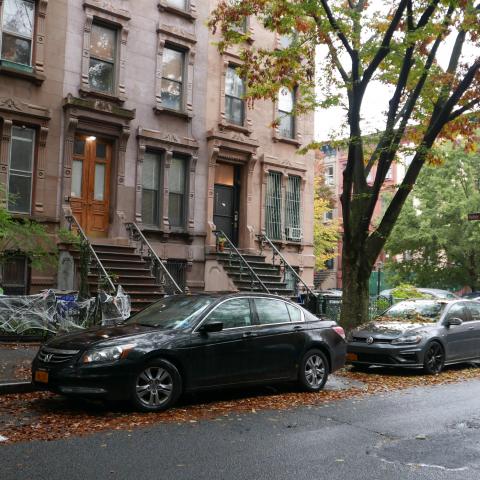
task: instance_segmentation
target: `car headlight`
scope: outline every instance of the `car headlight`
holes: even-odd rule
[[[408,335],[410,336],[401,337],[395,338],[397,339],[392,340],[391,344],[398,345],[403,345],[403,344],[407,345],[414,344],[418,344],[422,340],[422,336],[420,335]]]
[[[83,356],[81,360],[82,363],[112,362],[116,361],[120,359],[126,358],[129,352],[134,348],[135,344],[130,344],[124,345],[110,347],[87,351]]]

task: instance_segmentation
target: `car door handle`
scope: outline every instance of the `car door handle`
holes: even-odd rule
[[[247,338],[256,337],[257,335],[256,333],[252,332],[247,332],[243,333],[243,338]]]
[[[467,329],[472,330],[476,329],[474,328],[476,327],[471,326]]]
[[[297,325],[298,326],[294,326],[293,329],[294,330],[296,331],[303,330],[303,326]]]

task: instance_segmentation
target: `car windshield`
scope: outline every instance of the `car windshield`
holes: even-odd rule
[[[215,301],[215,297],[203,296],[178,296],[167,297],[151,305],[127,321],[126,324],[137,324],[156,327],[167,330],[176,329],[186,329],[192,327],[196,321],[205,310],[209,306]]]
[[[427,323],[434,323],[438,321],[445,307],[445,304],[441,302],[430,300],[417,300],[415,301],[403,301],[396,304],[389,308],[379,319],[384,320],[391,320],[393,321],[406,320],[410,322]]]

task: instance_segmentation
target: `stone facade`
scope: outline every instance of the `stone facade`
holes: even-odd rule
[[[239,65],[240,59],[236,48],[220,54],[213,43],[215,39],[206,27],[206,21],[216,2],[192,0],[183,4],[179,1],[115,0],[36,0],[35,5],[35,28],[32,66],[26,72],[2,61],[0,67],[0,126],[2,130],[0,157],[1,183],[8,184],[10,134],[12,125],[28,124],[37,131],[31,217],[48,223],[54,229],[65,225],[65,214],[74,213],[85,225],[91,218],[94,241],[127,242],[126,222],[136,221],[162,259],[175,259],[186,263],[186,283],[190,290],[202,290],[209,274],[205,269],[206,261],[215,250],[216,181],[227,172],[235,172],[235,240],[240,250],[251,253],[260,250],[256,235],[263,233],[271,211],[265,206],[269,171],[280,174],[279,193],[285,203],[292,176],[299,188],[301,233],[292,239],[285,232],[286,221],[282,203],[281,221],[282,229],[277,242],[289,262],[297,267],[308,284],[313,283],[313,155],[296,155],[297,146],[311,141],[313,133],[313,115],[295,119],[292,138],[285,138],[269,126],[276,116],[277,105],[271,102],[257,102],[253,109],[245,108],[242,125],[230,123],[226,105],[228,69]],[[252,34],[252,45],[277,45],[280,39],[262,29],[253,17],[246,23]],[[32,272],[32,290],[55,284],[55,278]],[[172,54],[182,58],[181,81],[170,76]],[[147,183],[155,200],[149,214],[156,222],[144,220]],[[97,156],[91,171],[86,166],[89,141],[95,143]],[[182,166],[181,199],[173,194],[179,160]],[[149,173],[158,157],[158,183],[151,187]],[[180,99],[165,92],[165,84],[181,90]],[[106,146],[105,162],[99,160],[99,142]],[[181,212],[179,221],[171,221],[177,201]],[[86,188],[95,189],[94,197],[82,199]],[[98,171],[103,173],[105,185],[97,184]],[[103,69],[112,76],[93,77]],[[87,186],[87,175],[95,176]],[[178,101],[174,109],[169,102]]]

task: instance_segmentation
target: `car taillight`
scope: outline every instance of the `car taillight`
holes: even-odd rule
[[[339,335],[345,340],[346,338],[344,329],[340,326],[335,326],[331,328]]]

